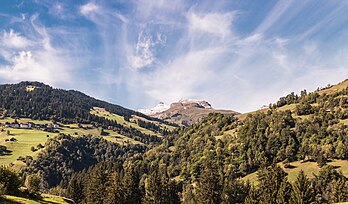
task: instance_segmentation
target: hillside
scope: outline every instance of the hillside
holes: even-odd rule
[[[95,136],[71,136],[61,134],[49,140],[35,159],[23,158],[26,165],[19,174],[23,176],[37,174],[43,179],[43,191],[50,191],[57,195],[70,198],[79,203],[250,203],[299,203],[303,202],[328,203],[348,201],[348,181],[347,177],[348,167],[348,80],[308,94],[305,90],[299,95],[293,93],[281,98],[266,109],[238,116],[232,114],[210,113],[199,122],[186,127],[177,128],[165,135],[153,135],[159,139],[157,145],[147,146],[136,144],[125,144],[111,142]],[[111,120],[130,128],[132,119],[126,120],[104,108],[95,106],[89,111],[93,115]],[[166,124],[157,125],[164,128]]]
[[[201,121],[205,117],[212,113],[220,113],[228,115],[238,115],[239,113],[235,111],[229,110],[222,110],[214,109],[211,104],[205,101],[199,100],[183,99],[178,102],[173,103],[169,106],[165,106],[164,104],[160,104],[154,108],[150,109],[146,109],[138,110],[152,117],[156,118],[180,125],[184,126],[188,126]]]
[[[77,91],[68,91],[60,89],[55,89],[47,85],[37,82],[23,82],[16,84],[0,85],[0,165],[11,165],[14,169],[18,170],[22,168],[26,165],[23,158],[30,157],[35,159],[41,151],[48,139],[53,138],[61,133],[75,136],[90,135],[99,136],[109,141],[114,142],[120,145],[136,144],[149,147],[160,143],[161,137],[167,134],[176,128],[176,126],[155,118],[150,117],[135,111],[124,108],[120,106],[95,99]]]

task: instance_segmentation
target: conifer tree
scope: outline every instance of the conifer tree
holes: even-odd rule
[[[89,203],[99,204],[103,204],[106,196],[105,186],[103,186],[107,183],[108,179],[108,176],[104,170],[100,168],[97,168],[92,171],[90,175],[86,186],[85,191],[86,202]]]
[[[260,195],[259,200],[263,202],[264,203],[277,203],[277,197],[278,193],[282,186],[282,182],[286,181],[286,173],[279,167],[274,164],[274,165],[265,168],[259,171],[258,176],[259,186],[258,186],[260,193]]]
[[[74,174],[69,181],[68,188],[67,186],[67,191],[68,197],[75,201],[77,203],[81,203],[84,197],[84,192],[83,194],[84,188],[82,177],[77,174]]]
[[[190,183],[186,183],[183,188],[183,190],[181,194],[181,203],[186,204],[193,204],[197,203],[195,194],[194,193],[194,188],[192,184]]]
[[[293,190],[291,193],[291,198],[290,200],[292,204],[307,204],[311,203],[314,199],[314,194],[312,186],[310,182],[302,170],[301,170],[297,177],[297,178],[293,185]]]
[[[276,199],[277,204],[285,204],[289,203],[290,197],[291,197],[292,187],[290,183],[285,179],[284,180],[281,184],[277,194],[277,201]]]
[[[108,178],[108,182],[105,184],[106,188],[106,198],[104,199],[104,203],[107,204],[125,204],[126,202],[125,198],[124,197],[124,190],[123,185],[121,181],[120,174],[117,172],[113,172]]]
[[[141,193],[139,189],[139,184],[140,180],[138,172],[136,172],[133,166],[128,166],[130,167],[125,168],[123,180],[124,194],[124,198],[127,204],[139,204],[141,201]]]
[[[220,177],[218,173],[218,168],[213,164],[209,165],[206,165],[200,177],[197,187],[196,191],[197,193],[197,199],[198,203],[206,204],[215,203],[220,203],[221,199],[222,187],[220,183]]]

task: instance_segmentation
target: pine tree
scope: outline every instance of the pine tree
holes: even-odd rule
[[[187,183],[186,185],[185,183],[183,190],[181,194],[181,202],[184,204],[193,204],[197,203],[195,194],[194,193],[194,189],[192,184],[191,183]]]
[[[279,167],[274,164],[274,165],[271,166],[263,169],[259,171],[258,176],[259,186],[258,186],[260,193],[260,195],[259,200],[263,203],[277,203],[277,197],[278,193],[281,188],[283,182],[286,181],[286,173]]]
[[[99,168],[95,168],[90,174],[90,176],[87,182],[87,183],[84,194],[85,194],[86,200],[87,203],[102,204],[104,203],[104,199],[106,196],[105,186],[103,186],[107,183],[108,179],[108,175],[103,169]]]
[[[198,183],[196,191],[197,193],[197,199],[198,203],[206,204],[215,203],[220,203],[221,199],[222,187],[220,183],[220,176],[218,173],[218,168],[213,164],[209,165],[206,165],[202,173]]]
[[[242,181],[230,178],[226,178],[223,186],[222,197],[222,203],[225,204],[232,204],[244,203],[245,200],[248,194],[250,187],[249,183],[245,184]]]
[[[139,175],[134,169],[135,168],[131,166],[126,168],[125,168],[123,180],[124,193],[125,199],[127,204],[139,204],[141,201],[141,193],[139,189],[139,184],[140,180]]]
[[[259,189],[253,186],[252,185],[247,196],[244,203],[247,204],[257,204],[261,203],[260,200],[260,193]]]
[[[314,194],[312,186],[310,182],[302,170],[301,170],[294,184],[293,185],[293,190],[291,193],[291,197],[290,202],[294,204],[307,204],[311,203],[314,199]]]
[[[114,172],[108,177],[108,181],[105,186],[106,186],[106,198],[104,199],[104,203],[107,204],[125,204],[126,202],[125,198],[124,197],[124,191],[123,184],[122,184],[120,176],[118,172]]]
[[[146,204],[159,204],[163,202],[161,202],[162,196],[161,191],[164,190],[159,179],[157,172],[154,172],[148,176],[145,181],[145,195],[143,199],[143,203]]]
[[[284,180],[281,184],[277,194],[277,198],[276,203],[279,204],[285,204],[289,203],[290,197],[291,197],[292,187],[290,183],[288,181]]]
[[[67,190],[68,197],[75,201],[77,203],[81,203],[84,197],[83,190],[84,192],[84,188],[83,181],[82,177],[77,174],[74,174],[71,178],[68,185]]]

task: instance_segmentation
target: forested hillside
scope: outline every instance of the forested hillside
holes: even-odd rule
[[[0,116],[3,118],[9,117],[14,118],[29,118],[34,121],[47,120],[52,121],[52,123],[70,124],[83,124],[90,125],[96,128],[111,129],[121,135],[144,143],[152,145],[161,142],[159,136],[168,134],[169,131],[167,127],[173,128],[178,126],[161,120],[147,116],[138,112],[131,110],[90,97],[80,92],[72,90],[68,91],[60,89],[55,89],[42,83],[36,82],[23,82],[16,84],[0,85]],[[96,107],[104,109],[110,114],[113,114],[123,119],[118,121],[108,117],[95,114],[91,112]],[[126,126],[122,123],[129,122],[132,117],[137,117],[131,121],[135,124]],[[140,131],[141,128],[146,131]]]
[[[348,201],[348,182],[346,173],[337,171],[335,166],[327,165],[332,161],[338,160],[343,162],[348,160],[348,80],[335,86],[331,86],[312,93],[302,91],[300,96],[292,93],[265,109],[237,117],[220,114],[211,114],[201,122],[186,128],[179,128],[163,138],[161,144],[146,151],[136,146],[122,147],[112,146],[104,141],[91,138],[74,139],[68,136],[62,136],[49,142],[37,160],[28,161],[28,167],[21,172],[23,176],[37,173],[43,180],[42,190],[73,199],[76,203],[329,203]],[[290,180],[285,172],[295,167],[290,164],[295,161],[302,163],[313,162],[317,163],[318,173],[299,171],[294,180]],[[257,181],[249,182],[242,178],[257,171]],[[85,158],[93,162],[93,167],[87,168],[83,164]],[[58,178],[55,182],[45,172]]]
[[[68,91],[60,89],[55,89],[49,86],[39,82],[23,82],[16,84],[12,84],[0,85],[0,108],[4,110],[9,116],[26,117],[33,119],[53,119],[57,121],[76,122],[84,123],[96,120],[95,116],[90,114],[90,110],[94,107],[100,107],[104,108],[108,111],[119,115],[129,119],[134,115],[140,116],[149,120],[161,121],[155,118],[152,118],[138,112],[124,108],[118,105],[111,104],[91,97],[77,91],[72,90]]]

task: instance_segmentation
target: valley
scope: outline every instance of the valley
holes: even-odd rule
[[[167,111],[185,112],[186,117],[194,116],[190,123],[183,125],[182,120],[162,120],[166,118],[156,118],[91,98],[75,91],[58,90],[48,102],[54,109],[45,109],[47,105],[42,105],[43,112],[30,108],[36,101],[47,100],[40,92],[45,93],[57,90],[38,83],[33,90],[29,82],[5,88],[18,93],[17,98],[31,97],[28,104],[22,102],[8,103],[6,97],[3,99],[0,141],[1,149],[0,163],[9,167],[23,177],[30,175],[39,175],[45,183],[44,189],[51,194],[69,198],[78,203],[106,201],[110,199],[116,199],[131,203],[150,203],[155,200],[165,203],[169,200],[175,202],[200,203],[205,199],[210,199],[208,203],[232,202],[247,203],[261,195],[263,199],[283,199],[278,194],[283,193],[296,199],[296,187],[301,182],[307,183],[310,199],[323,199],[330,202],[347,201],[345,187],[339,186],[348,186],[348,142],[347,138],[348,110],[348,79],[338,84],[326,87],[308,94],[304,89],[300,95],[290,93],[268,107],[249,113],[239,114],[234,111],[226,111],[215,112],[207,102],[184,102],[170,107]],[[121,189],[122,194],[112,197],[116,189]],[[278,195],[269,197],[271,188]],[[107,183],[105,192],[101,183]],[[229,194],[233,191],[238,191],[239,195]],[[213,190],[217,194],[205,193]],[[7,199],[17,199],[13,197],[3,197]],[[202,115],[198,109],[204,109]],[[336,195],[330,194],[335,189]],[[75,191],[82,188],[81,192]]]

